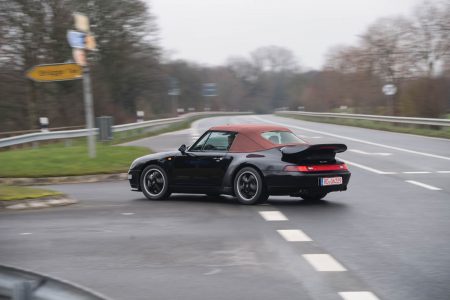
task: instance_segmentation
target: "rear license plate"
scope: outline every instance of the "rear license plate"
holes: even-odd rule
[[[342,178],[343,177],[330,177],[328,178],[320,178],[320,185],[323,186],[337,185],[341,185],[343,181]]]

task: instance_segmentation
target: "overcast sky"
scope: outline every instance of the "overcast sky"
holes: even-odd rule
[[[146,0],[152,7],[152,13],[156,16],[162,48],[175,52],[171,58],[181,58],[209,65],[217,65],[224,64],[229,56],[246,56],[253,50],[261,46],[274,45],[285,47],[293,51],[302,66],[317,69],[322,66],[326,52],[331,46],[346,44],[356,44],[358,37],[370,23],[381,17],[411,14],[414,6],[423,1],[419,0]]]

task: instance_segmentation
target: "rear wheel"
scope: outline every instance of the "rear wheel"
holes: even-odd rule
[[[236,175],[234,179],[234,190],[237,198],[239,202],[243,204],[250,205],[265,202],[268,198],[268,194],[264,185],[263,179],[257,170],[251,167],[245,167],[239,171]]]
[[[300,197],[306,201],[318,201],[324,198],[328,193],[324,192],[313,192],[311,193],[306,193],[300,194]]]
[[[151,165],[145,168],[140,179],[141,187],[143,193],[148,199],[153,200],[160,200],[165,199],[170,196],[168,185],[168,178],[166,172],[160,167],[156,165]]]

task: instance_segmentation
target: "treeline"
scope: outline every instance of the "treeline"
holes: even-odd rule
[[[98,51],[89,54],[92,77],[96,115],[113,115],[117,122],[135,121],[136,108],[158,113],[166,111],[161,100],[165,80],[163,67],[160,63],[160,50],[156,43],[157,27],[147,6],[143,1],[133,0],[38,0],[0,0],[0,131],[37,128],[39,116],[49,117],[51,127],[80,125],[84,124],[82,85],[81,80],[49,83],[37,83],[25,78],[25,71],[36,65],[67,62],[72,60],[72,51],[68,44],[66,36],[68,30],[73,28],[74,24],[72,12],[84,12],[89,17],[92,31],[96,37]]]
[[[440,117],[449,111],[450,103],[450,1],[432,2],[427,1],[415,7],[413,15],[406,17],[401,16],[379,19],[368,27],[361,35],[357,45],[336,47],[330,50],[323,70],[320,74],[310,92],[317,95],[305,99],[308,107],[313,110],[328,110],[339,105],[345,105],[352,108],[355,112],[427,117]],[[398,89],[397,93],[391,98],[384,96],[381,92],[381,86],[389,83],[394,84]]]
[[[158,44],[158,29],[150,8],[142,0],[0,0],[0,131],[37,128],[38,116],[50,117],[51,127],[84,125],[82,88],[80,80],[51,83],[35,83],[23,76],[26,70],[37,64],[70,62],[72,54],[66,40],[66,32],[73,27],[72,13],[76,11],[88,15],[98,46],[98,51],[89,54],[92,76],[96,115],[113,115],[116,123],[136,121],[136,110],[144,110],[146,119],[174,114],[173,97],[168,95],[171,80],[176,79],[180,95],[176,97],[178,108],[201,110],[251,110],[257,112],[270,112],[277,108],[302,109],[313,111],[344,110],[359,113],[390,114],[427,117],[440,117],[450,109],[450,2],[426,2],[417,7],[411,16],[379,19],[362,32],[357,45],[333,47],[329,52],[322,70],[310,71],[302,69],[296,57],[290,50],[276,46],[260,47],[244,57],[230,57],[224,66],[211,67],[181,60],[168,60]],[[217,83],[218,96],[205,98],[202,94],[203,83]],[[387,97],[382,92],[382,87],[390,82],[399,89],[393,97]]]

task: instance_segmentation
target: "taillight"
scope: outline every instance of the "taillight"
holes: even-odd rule
[[[284,171],[291,172],[307,172],[328,171],[341,171],[348,170],[346,164],[334,164],[330,165],[307,165],[309,166],[303,165],[299,165],[301,166],[295,165],[289,165],[284,167]]]

